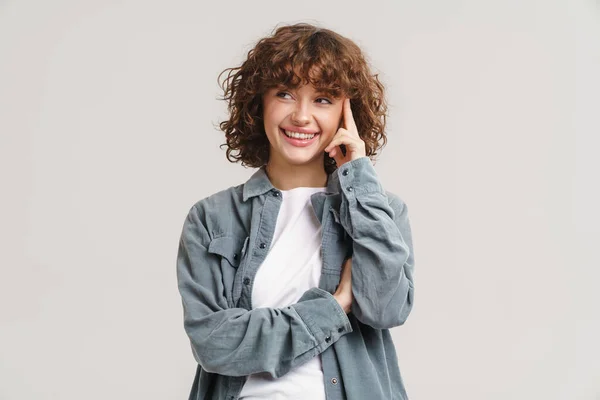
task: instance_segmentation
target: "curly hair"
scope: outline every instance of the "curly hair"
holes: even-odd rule
[[[377,74],[372,74],[367,61],[359,47],[352,41],[330,30],[303,23],[278,27],[273,34],[260,40],[248,53],[247,58],[241,66],[224,69],[217,77],[224,94],[221,99],[228,103],[229,119],[219,123],[219,128],[225,133],[226,141],[221,147],[227,146],[226,157],[231,162],[242,162],[242,166],[260,167],[268,163],[270,146],[264,129],[262,103],[262,96],[268,89],[281,86],[292,88],[311,83],[316,89],[335,97],[344,96],[351,99],[351,109],[361,138],[365,143],[366,155],[373,159],[379,149],[383,148],[387,141],[385,132],[387,105],[384,95],[384,88]],[[337,168],[335,160],[325,153],[324,166],[326,172],[331,173]]]

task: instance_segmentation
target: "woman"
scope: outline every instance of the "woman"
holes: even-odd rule
[[[279,27],[272,35],[259,41],[240,67],[229,68],[222,84],[230,115],[220,126],[225,133],[228,159],[258,169],[247,182],[206,197],[192,206],[183,225],[177,261],[178,284],[184,310],[184,324],[198,367],[189,399],[350,399],[407,399],[389,329],[403,324],[412,309],[414,257],[406,204],[396,195],[382,189],[370,159],[386,143],[384,89],[376,75],[372,75],[361,51],[353,42],[332,31],[305,24]]]

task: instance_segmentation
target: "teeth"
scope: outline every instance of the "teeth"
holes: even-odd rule
[[[311,139],[316,135],[314,134],[309,134],[301,133],[285,130],[284,129],[285,134],[289,137],[306,140],[307,139]]]

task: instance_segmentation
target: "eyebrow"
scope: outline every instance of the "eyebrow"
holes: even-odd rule
[[[326,88],[314,88],[315,96],[323,96],[330,97],[334,99],[338,99],[342,96],[341,92],[337,93],[336,95],[336,91]],[[298,87],[289,86],[280,83],[271,88],[277,91],[289,91],[293,92],[297,91]]]

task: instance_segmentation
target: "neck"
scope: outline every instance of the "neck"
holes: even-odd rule
[[[273,186],[281,190],[287,190],[299,187],[326,187],[328,177],[323,165],[323,159],[321,158],[308,164],[300,165],[292,165],[287,163],[283,163],[270,159],[266,166],[266,173]]]

